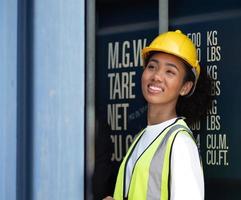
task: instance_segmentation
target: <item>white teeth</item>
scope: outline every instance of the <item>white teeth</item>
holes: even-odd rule
[[[149,88],[154,91],[159,92],[163,92],[163,89],[159,87],[152,85],[150,85]]]

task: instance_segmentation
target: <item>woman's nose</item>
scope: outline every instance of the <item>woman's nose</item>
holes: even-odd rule
[[[162,71],[156,71],[153,75],[153,79],[154,81],[158,81],[162,82],[164,78],[164,75]]]

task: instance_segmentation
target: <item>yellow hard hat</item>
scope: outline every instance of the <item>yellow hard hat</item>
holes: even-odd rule
[[[161,34],[154,39],[149,46],[143,48],[142,53],[142,57],[144,61],[145,61],[151,51],[159,51],[171,54],[176,56],[182,59],[188,63],[192,68],[192,70],[195,76],[196,81],[197,81],[200,73],[200,67],[197,54],[196,48],[193,42],[185,35],[179,30],[175,30],[177,31],[171,31]]]

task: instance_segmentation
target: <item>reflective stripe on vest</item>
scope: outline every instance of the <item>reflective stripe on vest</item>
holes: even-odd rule
[[[170,161],[171,157],[170,155],[172,147],[174,140],[177,135],[177,133],[183,130],[188,132],[192,132],[186,127],[182,125],[178,124],[171,127],[161,142],[151,162],[149,172],[148,186],[147,193],[147,200],[157,200],[164,199],[164,200],[168,199],[170,191],[169,190],[170,188],[169,183],[169,179]],[[154,197],[159,197],[157,198]]]
[[[131,177],[130,184],[129,188],[124,188],[125,182],[125,171],[128,160],[132,153],[135,147],[142,135],[144,131],[141,132],[128,151],[126,156],[123,161],[120,167],[117,179],[114,196],[114,200],[121,200],[125,199],[134,200],[156,200],[154,199],[163,200],[168,200],[169,196],[169,180],[170,162],[172,145],[174,141],[176,136],[180,131],[191,136],[191,132],[188,128],[183,120],[179,118],[171,125],[165,128],[150,145],[137,160],[134,166],[133,172]],[[128,190],[128,197],[124,197],[125,190]]]

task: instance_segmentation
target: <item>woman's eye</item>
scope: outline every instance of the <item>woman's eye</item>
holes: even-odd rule
[[[147,65],[147,68],[150,69],[154,69],[156,67],[153,65]]]
[[[176,73],[173,71],[172,70],[168,70],[167,73],[171,75],[175,75]]]

